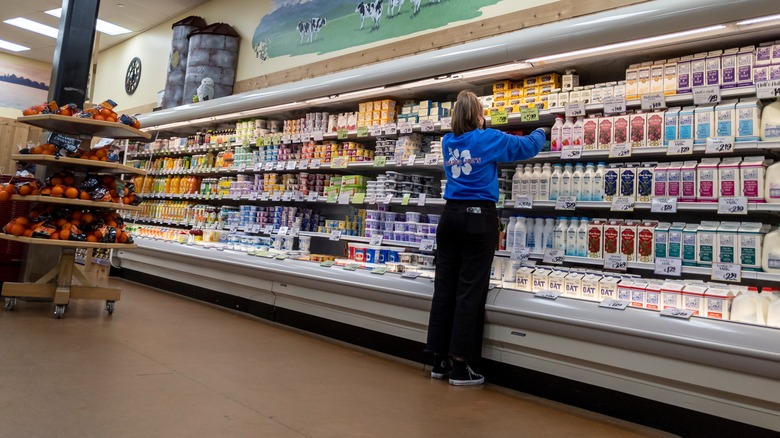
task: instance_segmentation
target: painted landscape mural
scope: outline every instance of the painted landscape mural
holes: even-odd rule
[[[48,82],[50,78],[50,71],[13,63],[0,59],[0,107],[19,109],[23,109],[27,107],[45,102],[48,95]]]

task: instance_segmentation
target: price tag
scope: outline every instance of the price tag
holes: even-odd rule
[[[338,193],[332,192],[330,193],[328,193],[327,196],[326,202],[329,203],[335,203],[338,201],[339,197]]]
[[[617,114],[626,112],[626,103],[625,96],[616,96],[614,97],[607,97],[603,99],[603,110],[605,114]]]
[[[286,164],[286,170],[295,170],[297,166],[297,162],[295,161],[288,161]]]
[[[331,164],[331,168],[334,169],[343,169],[347,167],[348,159],[348,157],[336,157],[332,159]]]
[[[677,277],[680,277],[682,274],[682,259],[672,258],[656,258],[655,263],[654,273],[658,275]]]
[[[623,271],[627,271],[627,256],[624,254],[609,254],[605,259],[603,268],[607,270]]]
[[[369,133],[369,128],[366,126],[361,126],[357,128],[357,137],[367,137]]]
[[[377,200],[376,199],[376,195],[372,193],[373,194],[369,194],[366,198],[366,203],[371,204],[375,204]]]
[[[735,214],[746,215],[748,211],[748,202],[747,197],[719,197],[718,214]]]
[[[369,128],[369,134],[374,137],[377,137],[382,135],[382,127],[379,125],[371,125]]]
[[[254,166],[254,171],[259,172],[263,170],[264,163],[255,163]]]
[[[353,198],[352,201],[353,204],[363,204],[365,201],[366,194],[364,193],[356,193]]]
[[[387,268],[385,267],[377,267],[373,269],[372,268],[371,274],[383,275],[387,273]]]
[[[715,281],[741,282],[741,275],[742,269],[741,265],[724,263],[713,263],[711,279]]]
[[[653,111],[658,110],[662,108],[666,108],[665,97],[663,93],[651,93],[649,94],[645,94],[641,96],[641,109],[644,111]]]
[[[546,264],[562,265],[564,261],[564,255],[562,251],[555,249],[546,248],[548,249],[545,249],[543,261]]]
[[[317,192],[313,191],[309,193],[307,199],[308,202],[317,202],[319,197]]]
[[[294,193],[293,191],[293,198],[295,201],[296,202],[302,202],[304,201],[304,197],[303,193],[299,191],[295,191]]]
[[[339,241],[341,238],[342,234],[342,230],[334,230],[330,233],[329,240],[334,241]]]
[[[414,166],[416,161],[416,156],[417,155],[413,154],[409,156],[406,163],[407,166]]]
[[[490,113],[491,121],[491,125],[494,126],[504,125],[508,124],[508,113],[505,111],[493,111]]]
[[[298,162],[298,169],[302,170],[306,170],[308,166],[308,161],[306,160],[302,160]]]
[[[282,161],[277,161],[275,164],[275,170],[278,171],[282,171],[286,168],[285,167],[286,162]]]
[[[425,205],[426,197],[427,197],[426,194],[423,193],[418,195],[418,199],[417,204],[419,206],[423,206]]]
[[[282,236],[288,235],[287,234],[289,230],[289,227],[285,226],[281,226],[277,232],[277,235]]]
[[[556,300],[561,294],[560,292],[546,291],[540,291],[534,294],[535,298],[540,298],[552,300]]]
[[[670,140],[667,151],[667,155],[671,156],[674,155],[689,155],[693,154],[694,148],[692,139],[686,139],[682,140]]]
[[[288,135],[283,135],[281,141],[283,144],[287,144],[291,143],[291,137]]]
[[[229,227],[230,234],[231,233],[236,233],[238,230],[238,226],[234,224]]]
[[[292,192],[288,192],[290,191],[286,192],[282,195],[282,201],[287,202],[291,201],[293,196]]]
[[[578,145],[574,146],[564,146],[561,151],[561,160],[569,160],[580,159],[582,156],[582,149],[583,149],[582,145]]]
[[[395,135],[397,130],[397,125],[393,123],[391,124],[385,125],[384,130],[385,134],[388,135]]]
[[[430,154],[425,154],[424,163],[427,166],[436,166],[438,163],[439,159],[439,155],[437,154],[432,154],[428,153]]]
[[[756,97],[759,99],[766,99],[775,98],[780,96],[780,80],[775,80],[771,81],[764,81],[755,83],[756,93]]]
[[[323,141],[324,137],[323,132],[321,131],[313,131],[311,137],[314,141]]]
[[[694,315],[694,311],[690,310],[686,310],[674,308],[669,307],[664,309],[660,312],[661,316],[671,317],[683,319],[689,319]]]
[[[309,164],[309,168],[312,169],[319,169],[321,164],[321,160],[319,159],[312,159]]]
[[[409,203],[411,196],[409,193],[403,195],[401,203],[402,206],[407,206]]]
[[[385,156],[376,156],[373,163],[374,167],[385,167],[387,162],[387,157]]]
[[[253,224],[250,229],[250,232],[253,233],[259,233],[261,230],[261,226],[258,224]]]
[[[678,199],[675,197],[653,197],[651,204],[651,213],[677,213],[677,205]]]
[[[612,309],[619,310],[624,310],[628,307],[630,303],[628,301],[612,299],[605,299],[599,303],[599,307]]]
[[[533,200],[530,196],[526,195],[522,195],[517,197],[514,201],[514,208],[517,209],[529,209],[529,210],[533,208]]]
[[[281,199],[281,193],[279,192],[274,192],[271,197],[271,200],[275,202],[279,202]]]
[[[520,116],[521,122],[533,122],[539,120],[539,109],[535,107],[533,108],[521,108],[520,112]]]
[[[299,133],[292,135],[292,142],[295,143],[300,143],[302,139],[302,135]]]
[[[522,261],[527,261],[529,258],[529,249],[525,247],[515,246],[512,250],[510,258],[511,260]]]
[[[498,198],[498,202],[496,204],[496,208],[501,209],[503,209],[505,206],[506,198],[506,194],[502,193],[500,193]]]
[[[341,129],[337,130],[337,139],[342,140],[347,139],[348,137],[348,130],[344,129]]]
[[[273,230],[273,225],[266,225],[263,230],[263,233],[268,235],[272,234]]]
[[[632,145],[629,143],[613,143],[610,147],[609,158],[626,158],[632,156]]]
[[[420,126],[421,124],[421,132],[431,132],[435,131],[435,125],[434,121],[430,120],[423,120],[425,121],[421,121]]]
[[[577,201],[575,196],[557,196],[555,210],[559,210],[570,211],[576,210]]]
[[[385,196],[382,203],[385,204],[390,204],[391,200],[392,202],[393,195],[391,194],[389,194]]]
[[[344,270],[351,271],[356,271],[361,266],[358,264],[354,264],[354,263],[352,264],[348,264],[343,267]]]
[[[413,271],[406,271],[400,276],[403,278],[414,279],[418,278],[421,274],[419,272]]]
[[[565,104],[565,117],[576,117],[585,115],[585,104],[582,102],[570,102]]]
[[[707,139],[705,153],[708,154],[715,154],[730,153],[734,152],[734,137],[716,137]]]
[[[401,166],[402,164],[403,158],[401,154],[396,154],[394,157],[395,165],[397,166]]]
[[[721,99],[720,86],[716,86],[712,86],[698,87],[693,88],[693,95],[694,105],[701,105],[721,103]]]
[[[338,204],[341,205],[348,205],[350,202],[350,195],[347,193],[343,193],[345,194],[340,194],[338,198]]]
[[[324,267],[329,268],[335,265],[335,262],[331,260],[327,260],[320,263],[320,266]]]
[[[425,252],[433,252],[435,248],[435,241],[432,239],[422,239],[421,244],[420,242],[419,250]]]
[[[412,125],[408,122],[401,122],[397,124],[398,126],[398,131],[402,134],[411,134],[412,132]]]
[[[247,163],[245,162],[243,162],[239,164],[238,169],[239,172],[243,172],[246,171],[247,165]]]
[[[381,245],[383,241],[383,235],[379,234],[377,235],[373,235],[370,240],[369,243],[370,246],[381,246]]]
[[[274,257],[277,260],[286,260],[288,257],[288,255],[286,254],[279,254]]]
[[[263,192],[260,197],[261,201],[268,201],[270,197],[270,193],[268,192]]]
[[[635,203],[635,199],[632,197],[614,197],[612,203],[611,207],[611,211],[618,212],[630,212],[634,211]]]
[[[451,117],[445,117],[441,119],[441,130],[447,130],[447,131],[451,130]]]

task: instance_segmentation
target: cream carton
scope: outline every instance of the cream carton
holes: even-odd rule
[[[739,236],[740,223],[736,222],[721,222],[721,223],[717,230],[717,244],[716,261],[719,263],[739,263],[740,251],[739,245],[740,241]]]
[[[567,274],[566,272],[558,271],[553,271],[548,277],[548,290],[557,293],[564,294],[565,290],[565,278]]]
[[[770,65],[769,68],[769,77],[768,75],[769,80],[775,81],[776,80],[780,80],[780,65]]]
[[[741,99],[736,105],[736,122],[737,126],[736,135],[736,141],[759,141],[761,114],[763,105],[760,100],[753,98],[746,99]]]
[[[591,115],[583,121],[583,150],[594,150],[598,148],[598,116]]]
[[[603,116],[598,118],[598,137],[597,141],[598,149],[605,150],[609,150],[613,142],[612,138],[613,124],[613,118],[608,116]]]
[[[636,197],[639,202],[650,202],[653,195],[654,185],[653,187],[654,179],[654,173],[655,163],[643,163],[641,167],[637,169],[637,174],[636,178],[637,184],[636,193]]]
[[[737,85],[741,87],[753,86],[753,76],[754,54],[755,46],[746,46],[740,48],[737,57]]]
[[[664,143],[664,125],[665,121],[663,112],[658,111],[646,114],[646,146],[651,147],[661,147]]]
[[[715,107],[715,133],[717,137],[737,137],[736,108],[737,100],[730,100],[728,101],[724,101]]]
[[[745,157],[740,165],[740,174],[742,191],[741,195],[748,198],[748,202],[755,203],[765,203],[765,195],[764,191],[766,167],[768,163],[763,156],[756,157]]]
[[[663,91],[665,95],[673,95],[677,93],[678,80],[677,76],[678,60],[676,59],[669,59],[664,65],[664,72]]]
[[[672,224],[667,222],[660,222],[654,229],[654,256],[658,258],[665,258],[669,257],[668,247],[669,241],[669,230]]]
[[[644,220],[637,226],[637,235],[636,240],[637,244],[636,253],[636,260],[643,263],[653,263],[655,260],[655,231],[658,221]]]
[[[684,229],[682,235],[682,255],[683,265],[688,266],[696,266],[698,259],[698,249],[697,242],[698,224],[687,224]]]
[[[588,225],[588,250],[587,254],[588,258],[597,259],[603,259],[604,232],[605,220],[593,220]]]
[[[533,281],[532,288],[532,292],[536,293],[542,291],[549,291],[549,275],[553,272],[546,269],[537,269],[533,272],[532,281]]]
[[[605,169],[604,176],[604,200],[610,202],[611,202],[616,195],[618,197],[620,181],[620,168],[618,163],[610,163],[609,166]]]
[[[612,141],[617,144],[623,143],[627,143],[629,140],[628,134],[629,132],[629,116],[625,114],[621,114],[612,117],[613,126]]]
[[[620,170],[618,184],[618,192],[619,196],[635,199],[636,198],[637,184],[637,176],[638,168],[633,163],[626,163],[625,167],[621,167]]]
[[[755,51],[754,66],[767,66],[771,64],[772,49],[773,43],[771,42],[766,42],[759,44]]]
[[[720,158],[703,158],[697,167],[696,182],[696,202],[717,202],[719,195],[718,191],[719,185],[719,170]]]
[[[626,75],[625,79],[626,83],[626,95],[627,99],[639,99],[638,86],[638,79],[639,81],[638,73],[640,64],[632,64],[626,71]],[[599,93],[600,98],[602,93]]]
[[[780,64],[780,41],[774,41],[771,52],[771,63],[772,65],[776,65]]]
[[[647,284],[644,280],[639,279],[631,282],[630,287],[630,302],[632,307],[642,308],[645,307],[645,295]]]
[[[721,86],[721,57],[724,51],[720,50],[708,52],[705,62],[705,66],[706,86]]]
[[[584,88],[581,92],[580,98],[583,103],[587,104],[591,104],[593,103],[593,99],[592,94],[594,89],[594,85],[589,85],[584,87]]]
[[[673,222],[669,229],[668,236],[668,258],[676,258],[683,259],[683,234],[686,224],[682,222]]]
[[[696,185],[697,167],[698,163],[695,161],[685,161],[681,167],[680,175],[681,185],[681,194],[679,198],[680,202],[696,202],[696,192],[697,194]]]
[[[710,105],[702,106],[696,107],[694,114],[695,132],[694,141],[698,144],[702,144],[706,143],[707,138],[715,137],[716,128],[715,117],[715,107]]]
[[[648,280],[647,286],[645,289],[645,297],[644,308],[652,310],[660,310],[661,306],[661,293],[662,283]]]
[[[678,139],[684,140],[685,139],[694,139],[695,130],[695,126],[694,115],[695,107],[691,106],[683,107],[679,113],[678,122]]]
[[[660,61],[655,61],[651,67],[650,78],[650,93],[663,93],[664,89],[665,63],[666,63],[665,59]]]
[[[566,104],[570,102],[569,98],[569,94],[570,94],[568,90],[562,90],[558,95],[557,100],[558,98],[558,108],[565,108]]]
[[[677,93],[680,94],[691,93],[692,89],[691,66],[692,56],[685,56],[680,59],[677,64]]]
[[[583,87],[574,87],[569,93],[569,102],[581,102],[582,100],[581,94],[582,88]]]
[[[710,286],[705,293],[705,313],[702,315],[710,318],[727,320],[730,319],[730,314],[732,301],[734,298],[734,293],[727,285],[710,285]]]
[[[733,88],[737,86],[738,82],[737,57],[739,50],[738,48],[733,48],[724,51],[721,57],[721,88]]]
[[[664,145],[668,145],[670,141],[678,139],[679,135],[679,114],[682,109],[678,107],[674,107],[667,110],[664,115]]]
[[[619,282],[617,286],[617,299],[622,301],[626,301],[630,303],[632,302],[631,297],[632,287],[634,280],[627,278],[622,278]]]
[[[661,310],[668,308],[673,308],[682,309],[682,292],[685,286],[683,283],[669,281],[665,281],[661,287],[660,293],[661,297]]]
[[[683,162],[670,162],[667,171],[667,196],[679,198],[681,195],[681,167],[683,166]]]
[[[650,93],[651,85],[651,78],[652,62],[646,62],[642,63],[638,69],[638,79],[637,92],[639,96],[645,94]]]
[[[756,65],[753,69],[753,82],[758,83],[768,81],[770,76],[770,65],[760,66]]]
[[[559,108],[559,104],[558,97],[560,93],[559,91],[555,93],[555,91],[548,95],[547,94],[548,104],[548,108],[551,109]]]
[[[628,219],[620,225],[619,248],[619,253],[625,255],[628,262],[633,262],[637,260],[636,254],[637,250],[637,240],[638,228],[640,221],[632,219]]]
[[[582,285],[581,298],[586,300],[597,301],[599,300],[599,284],[602,277],[594,274],[588,274],[583,277],[581,284]]]
[[[623,223],[622,219],[610,219],[604,226],[604,237],[603,258],[605,258],[609,255],[615,255],[619,253],[620,247],[620,230]]]
[[[669,163],[659,163],[653,170],[653,196],[659,197],[663,197],[667,196],[667,185],[668,171]]]
[[[721,197],[733,197],[737,196],[737,189],[741,183],[739,167],[742,160],[740,157],[727,157],[718,166],[718,174],[719,188],[718,195]]]
[[[721,222],[713,221],[704,221],[699,225],[696,237],[697,241],[697,256],[698,254],[697,264],[701,266],[711,266],[718,251],[717,242],[717,232]]]
[[[761,264],[763,236],[769,230],[769,226],[758,223],[741,223],[739,230],[739,258],[736,263],[742,264],[742,270],[758,271],[762,271]]]
[[[706,85],[706,61],[707,53],[699,53],[694,55],[691,64],[691,73],[692,87],[700,87]]]
[[[697,284],[687,284],[682,291],[682,309],[693,311],[693,316],[700,316],[704,315],[706,311],[705,300],[705,294],[708,289],[707,285]]]
[[[572,272],[565,276],[564,291],[564,295],[568,297],[577,298],[582,298],[582,282],[584,275],[576,272]]]
[[[534,269],[528,266],[524,266],[517,269],[515,279],[515,285],[516,289],[523,291],[532,291],[533,287],[533,277]]]
[[[606,299],[616,299],[617,297],[618,284],[619,278],[607,276],[609,277],[603,277],[599,282],[598,286],[599,288],[598,301],[602,301]]]

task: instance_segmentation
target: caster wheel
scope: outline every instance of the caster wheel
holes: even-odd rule
[[[61,319],[64,314],[65,308],[65,306],[63,305],[56,305],[54,311],[54,317],[57,319]]]
[[[5,299],[5,309],[9,311],[14,309],[16,304],[16,298],[14,297],[10,297]]]
[[[107,301],[106,304],[106,309],[108,313],[108,315],[112,315],[114,311],[115,307],[115,302],[113,301]]]

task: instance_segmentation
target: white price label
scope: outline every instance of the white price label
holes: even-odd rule
[[[380,235],[373,235],[370,240],[369,243],[370,246],[381,246],[381,245],[383,241],[383,235],[379,234]]]
[[[672,258],[656,258],[655,263],[654,273],[658,275],[668,276],[675,277],[680,277],[682,274],[682,259]]]
[[[534,294],[535,298],[540,298],[552,300],[556,300],[561,294],[560,292],[546,291],[540,291]]]
[[[349,158],[347,157],[336,157],[332,159],[331,164],[331,168],[334,169],[338,169],[345,168],[347,167]]]
[[[560,210],[571,211],[576,210],[577,202],[576,197],[572,196],[557,196],[555,210]]]
[[[662,310],[660,313],[661,316],[671,317],[683,319],[689,319],[694,315],[694,311],[690,310],[686,310],[670,307]]]
[[[289,231],[289,227],[285,226],[281,226],[283,227],[280,227],[276,235],[283,236],[287,235],[288,231]]]
[[[258,198],[258,194],[257,192],[253,192],[248,195],[248,199],[251,201],[256,201]]]
[[[734,137],[716,137],[712,138],[707,138],[706,145],[705,154],[715,154],[730,153],[734,152]]]
[[[324,137],[323,132],[321,131],[313,131],[311,137],[314,141],[323,141]]]
[[[308,202],[317,202],[319,197],[318,193],[313,191],[308,194],[307,199]]]
[[[305,198],[302,192],[298,191],[294,191],[296,192],[293,192],[293,199],[297,202],[303,202]]]
[[[254,166],[254,171],[258,172],[263,170],[264,163],[255,163]]]
[[[502,209],[505,207],[506,199],[506,194],[502,193],[500,193],[498,198],[498,202],[496,204],[496,208],[498,209]]]
[[[238,226],[234,224],[229,227],[230,234],[231,233],[236,233],[238,230]]]
[[[286,170],[295,170],[297,166],[297,162],[295,161],[288,161],[286,164]]]
[[[574,146],[564,146],[561,151],[561,160],[569,160],[580,159],[582,156],[582,152],[583,148],[582,145],[578,145]]]
[[[610,147],[609,158],[624,158],[631,157],[633,149],[631,143],[613,143]]]
[[[426,201],[426,194],[423,193],[418,195],[418,199],[417,204],[419,206],[424,206]]]
[[[585,115],[585,104],[582,102],[570,102],[565,104],[565,117],[577,117]]]
[[[524,262],[523,261],[528,261],[530,253],[528,247],[515,246],[512,250],[510,258],[513,260]]]
[[[291,137],[288,135],[283,135],[282,138],[282,142],[283,144],[287,144],[291,143]]]
[[[391,194],[389,194],[385,196],[382,203],[385,204],[390,204],[391,200],[392,202],[393,195]]]
[[[268,234],[270,235],[273,231],[273,226],[271,225],[267,225],[263,228],[263,232],[264,234]]]
[[[667,151],[667,155],[690,155],[694,153],[693,140],[691,139],[685,139],[681,140],[670,140]]]
[[[626,101],[624,96],[616,96],[614,97],[608,97],[603,99],[603,110],[605,114],[617,114],[626,112]]]
[[[251,227],[251,232],[254,233],[260,233],[261,229],[261,226],[258,224],[253,224]]]
[[[563,264],[564,260],[564,255],[562,251],[555,249],[549,249],[549,248],[545,250],[544,255],[543,262],[546,264],[552,264],[559,265]]]
[[[599,303],[599,307],[612,309],[619,310],[625,310],[629,306],[630,302],[622,300],[610,299],[605,299]]]
[[[433,121],[431,120],[425,120],[420,123],[421,127],[421,132],[433,132],[435,129],[435,125]]]
[[[261,201],[268,201],[270,198],[270,193],[268,192],[263,192],[260,197]]]
[[[370,136],[377,137],[382,135],[382,127],[379,125],[373,125],[369,127],[369,132]]]
[[[718,263],[713,263],[711,279],[715,281],[737,282],[741,282],[742,266],[738,264]]]
[[[338,200],[338,204],[343,205],[348,205],[350,201],[350,195],[346,193],[342,194],[340,194]]]
[[[519,195],[514,201],[514,208],[519,209],[533,209],[533,199],[528,195]]]
[[[274,167],[275,163],[270,161],[265,163],[264,168],[265,171],[272,171]]]
[[[666,108],[665,97],[663,93],[652,93],[648,94],[641,95],[641,109],[644,111],[652,111],[661,109]]]
[[[416,271],[405,271],[401,276],[402,278],[415,279],[420,276],[420,273]]]
[[[423,239],[420,244],[419,249],[420,251],[427,252],[433,252],[435,248],[435,241],[432,239]]]
[[[748,201],[747,197],[719,197],[718,214],[737,214],[746,215],[748,212]]]
[[[428,153],[430,154],[426,154],[424,160],[424,164],[427,166],[435,166],[438,164],[439,160],[439,155],[437,154],[432,154]]]
[[[677,213],[677,205],[678,199],[675,197],[653,197],[651,204],[651,213]]]
[[[281,199],[281,193],[279,192],[274,192],[271,197],[271,200],[275,202],[279,202]]]
[[[721,99],[720,86],[716,85],[717,86],[711,86],[697,87],[693,88],[693,95],[694,105],[703,105],[720,103]]]
[[[301,135],[299,132],[298,134],[294,134],[291,138],[292,142],[295,143],[300,143],[301,141]]]
[[[247,163],[245,162],[243,162],[239,164],[238,169],[239,172],[243,172],[246,171],[247,165]]]
[[[282,161],[277,161],[275,166],[275,170],[280,171],[284,170],[285,168],[286,162]]]
[[[285,192],[282,196],[282,201],[287,202],[291,201],[293,196],[292,192]]]
[[[605,259],[603,269],[621,271],[626,271],[628,267],[627,264],[627,256],[624,254],[609,254]]]
[[[329,240],[334,241],[338,241],[340,240],[342,235],[342,231],[340,230],[334,230],[330,233]]]
[[[397,125],[393,123],[392,124],[388,124],[384,126],[384,131],[386,135],[395,135],[397,131]]]
[[[759,99],[767,99],[780,97],[780,80],[774,80],[770,81],[764,81],[755,83],[756,93],[756,97]]]
[[[441,130],[451,130],[451,117],[445,117],[441,119]]]
[[[309,164],[309,168],[312,169],[319,169],[321,164],[321,160],[319,159],[312,159]]]
[[[611,207],[611,211],[618,212],[629,212],[634,211],[635,203],[635,199],[632,197],[614,197],[612,203]]]
[[[402,134],[411,134],[412,132],[412,124],[408,122],[401,122],[397,124],[398,128],[398,131]]]
[[[417,155],[413,154],[409,156],[407,160],[406,165],[410,166],[414,166],[416,161],[416,156]]]

